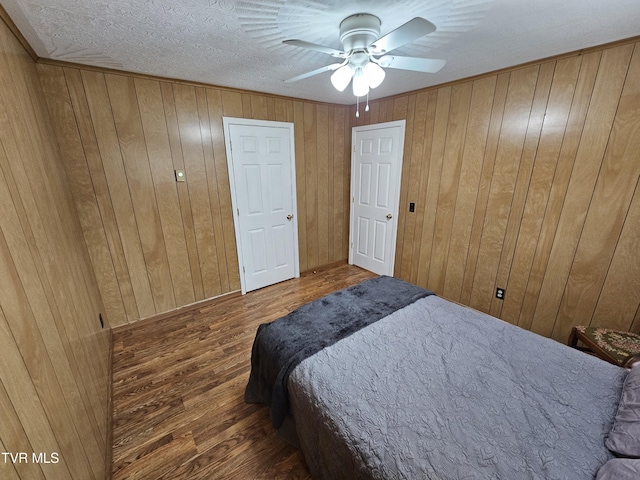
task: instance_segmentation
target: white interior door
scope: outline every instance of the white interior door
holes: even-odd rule
[[[405,120],[352,128],[352,164],[350,241],[349,262],[381,275],[393,275],[395,255],[398,209],[404,140]]]
[[[295,176],[293,136],[293,124],[288,123],[229,118],[224,118],[225,133],[236,237],[240,267],[241,287],[243,293],[299,276],[299,266],[295,190]]]

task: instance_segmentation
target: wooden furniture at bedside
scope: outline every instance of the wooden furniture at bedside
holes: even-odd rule
[[[582,342],[586,350],[591,352],[598,357],[615,365],[623,367],[629,367],[640,361],[640,335],[629,332],[618,331],[599,327],[577,326],[573,327],[568,340],[568,345],[574,348],[577,348],[578,341]]]

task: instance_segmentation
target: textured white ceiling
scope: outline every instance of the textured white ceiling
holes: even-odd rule
[[[417,15],[426,18],[437,26],[437,32],[393,52],[402,55],[446,59],[447,65],[435,75],[388,69],[384,84],[372,91],[371,98],[380,98],[629,37],[640,35],[640,0],[406,0],[401,2],[349,0],[265,0],[253,1],[218,0],[0,0],[3,6],[39,56],[85,64],[334,103],[354,104],[350,88],[341,94],[331,87],[328,73],[286,85],[283,80],[335,62],[329,55],[281,44],[282,40],[296,38],[340,49],[339,26],[342,19],[354,13],[371,13],[382,19],[382,36]]]

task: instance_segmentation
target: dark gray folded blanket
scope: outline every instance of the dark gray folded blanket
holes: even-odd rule
[[[381,276],[334,293],[305,305],[277,320],[259,326],[252,349],[251,372],[244,398],[248,403],[263,403],[269,406],[274,428],[279,428],[285,420],[289,410],[287,383],[289,375],[300,362],[328,346],[412,303],[433,293],[411,284],[388,276]]]

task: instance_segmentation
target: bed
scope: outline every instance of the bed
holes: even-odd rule
[[[245,401],[266,403],[270,409],[273,424],[283,438],[301,448],[313,477],[319,479],[522,479],[593,479],[600,468],[615,456],[605,444],[615,422],[628,371],[497,319],[443,299],[423,289],[384,275],[310,303],[274,322],[259,327],[253,346],[251,376],[245,392]]]

